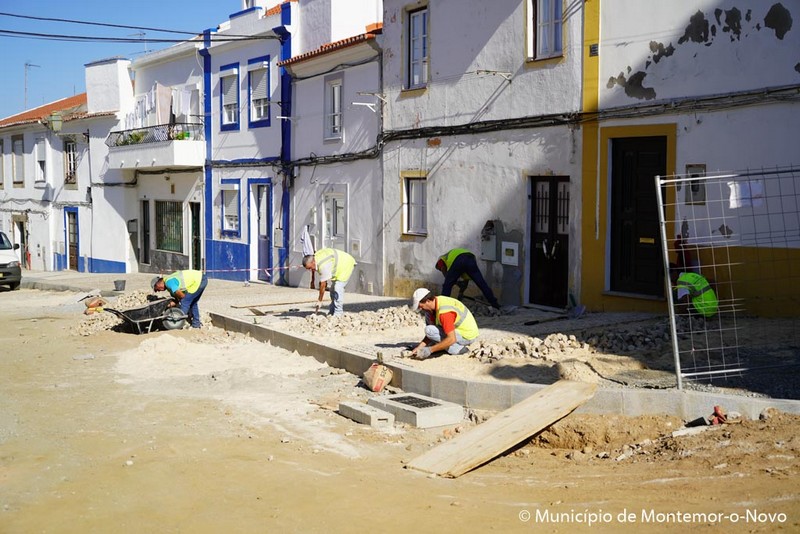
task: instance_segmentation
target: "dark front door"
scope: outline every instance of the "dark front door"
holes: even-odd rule
[[[141,204],[141,256],[140,261],[144,264],[150,264],[150,241],[151,237],[150,232],[150,217],[149,200],[143,200]]]
[[[68,270],[78,270],[78,230],[77,211],[67,211],[67,217],[68,257]]]
[[[531,249],[530,302],[534,304],[562,308],[567,306],[568,299],[569,237],[569,179],[565,177],[532,177],[531,220],[532,238]]]
[[[269,185],[258,185],[256,197],[257,203],[257,221],[258,233],[257,237],[258,247],[258,257],[257,261],[258,273],[258,279],[262,281],[271,281],[271,234],[272,223],[271,218],[271,201],[270,197],[271,191]]]
[[[666,175],[666,158],[667,142],[665,137],[614,138],[612,145],[610,264],[610,290],[615,291],[654,296],[663,296],[664,281],[657,201],[655,187],[655,175]]]
[[[201,260],[202,262],[201,245],[201,234],[200,232],[201,222],[200,203],[194,202],[190,202],[189,204],[191,215],[191,247],[190,251],[191,255],[191,268],[195,270],[202,270]]]

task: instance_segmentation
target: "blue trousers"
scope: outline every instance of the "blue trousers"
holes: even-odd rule
[[[189,317],[192,328],[200,328],[201,326],[198,303],[207,285],[207,277],[203,273],[200,286],[195,293],[186,293],[184,297],[180,301],[180,308],[183,313]]]

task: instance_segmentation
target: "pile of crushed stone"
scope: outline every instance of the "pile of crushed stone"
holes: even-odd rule
[[[405,306],[398,306],[372,311],[364,311],[356,313],[346,313],[338,317],[322,314],[312,314],[305,317],[290,319],[286,327],[288,331],[304,334],[314,335],[319,334],[329,334],[345,336],[351,333],[359,333],[376,332],[417,326],[421,327],[424,323],[421,315],[410,310]]]
[[[111,330],[121,330],[124,322],[123,320],[110,312],[104,311],[100,311],[84,316],[76,329],[72,331],[73,335],[85,336],[89,336],[102,331]],[[125,293],[109,301],[105,307],[121,311],[125,311],[142,307],[149,303],[148,296],[152,296],[152,292],[140,290]],[[210,326],[211,320],[209,315],[201,311],[201,321],[205,327]]]

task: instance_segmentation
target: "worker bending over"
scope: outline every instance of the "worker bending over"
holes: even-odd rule
[[[173,298],[177,300],[181,310],[189,318],[192,328],[201,328],[201,324],[198,303],[207,285],[207,276],[200,271],[196,270],[182,270],[173,273],[165,277],[157,276],[152,279],[151,284],[155,292],[167,290]],[[169,305],[174,306],[174,302]]]
[[[312,254],[304,256],[302,262],[303,268],[317,272],[319,280],[319,298],[314,312],[318,312],[324,296],[325,291],[330,282],[331,303],[329,309],[329,314],[335,316],[343,315],[343,303],[346,286],[356,264],[355,258],[343,251],[331,248],[323,248]]]
[[[450,296],[453,285],[459,285],[458,299],[461,299],[468,285],[470,280],[474,281],[490,305],[497,310],[500,306],[495,296],[483,277],[478,267],[475,255],[467,249],[455,248],[440,256],[435,266],[445,277],[441,295]]]

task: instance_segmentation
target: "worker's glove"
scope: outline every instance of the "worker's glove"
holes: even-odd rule
[[[430,357],[431,355],[431,351],[429,347],[420,347],[416,352],[416,358],[422,360]]]

